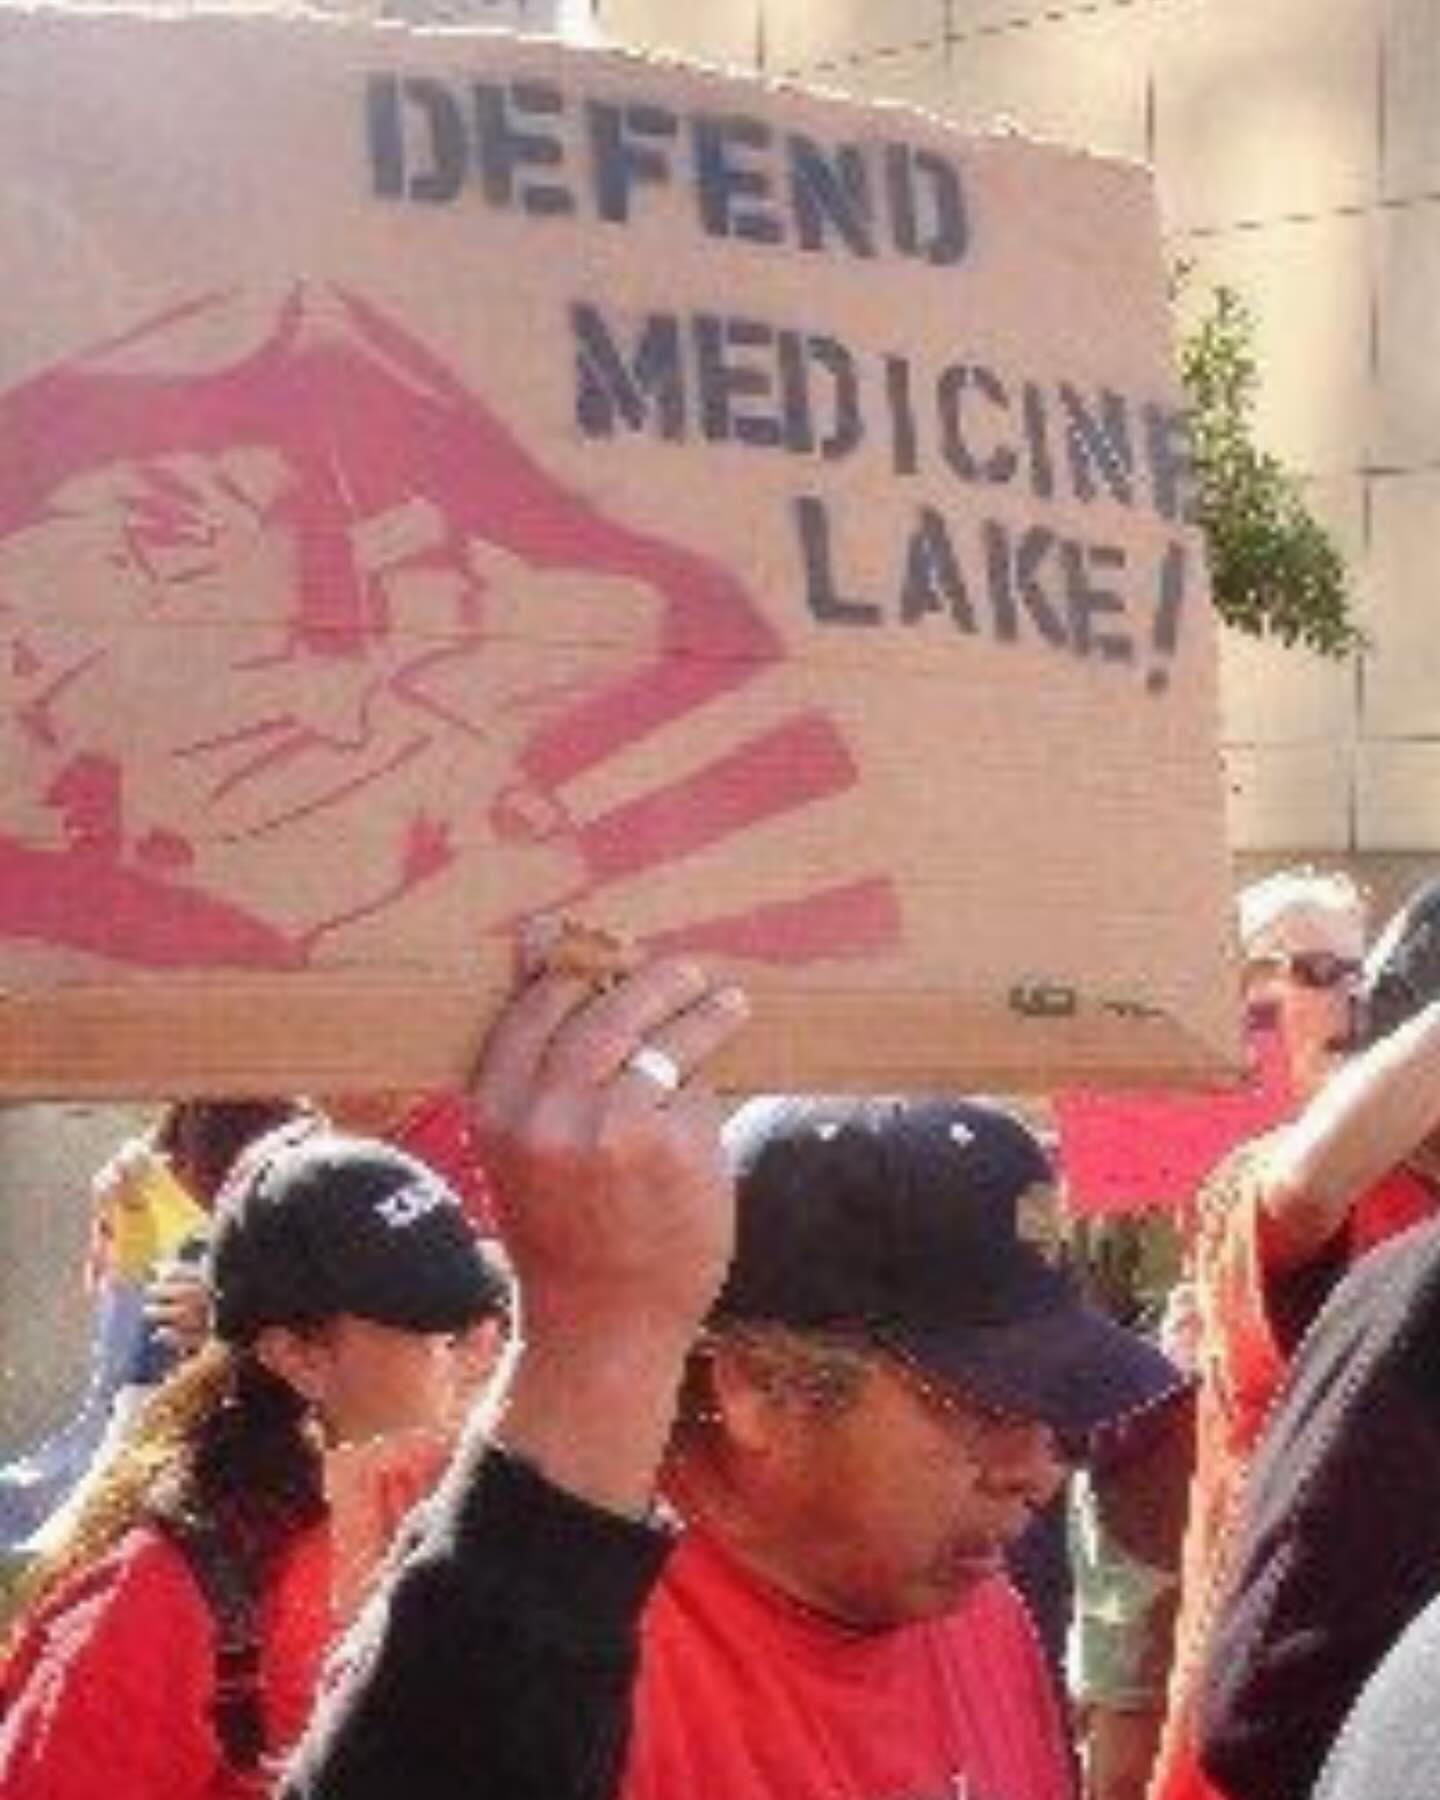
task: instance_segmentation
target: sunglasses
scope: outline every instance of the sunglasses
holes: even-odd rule
[[[1328,991],[1357,981],[1364,965],[1360,959],[1325,950],[1311,950],[1267,957],[1265,961],[1281,970],[1299,986],[1316,991]]]

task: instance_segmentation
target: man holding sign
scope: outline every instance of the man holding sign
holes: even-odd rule
[[[744,997],[685,962],[657,962],[602,994],[574,975],[543,974],[512,1003],[491,1036],[477,1082],[478,1116],[521,1291],[522,1343],[492,1437],[473,1427],[407,1565],[370,1610],[286,1793],[321,1800],[424,1792],[428,1800],[624,1795],[625,1800],[909,1800],[1062,1800],[1071,1778],[1055,1705],[1029,1622],[1002,1573],[1004,1548],[1057,1489],[1075,1443],[1169,1390],[1174,1371],[1148,1346],[1089,1311],[1021,1235],[1024,1195],[1050,1174],[1038,1146],[1018,1123],[984,1106],[948,1102],[754,1101],[720,1138],[718,1109],[695,1077],[743,1023]],[[686,1524],[674,1541],[646,1521],[661,1487]]]

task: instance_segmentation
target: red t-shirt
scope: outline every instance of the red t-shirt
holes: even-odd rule
[[[635,1726],[621,1800],[942,1800],[1066,1800],[1071,1792],[1069,1766],[1052,1688],[1029,1618],[1015,1592],[999,1577],[976,1587],[950,1616],[885,1631],[860,1631],[821,1617],[758,1581],[701,1531],[687,1531],[646,1611]]]
[[[1271,1138],[1244,1145],[1209,1180],[1198,1201],[1192,1267],[1198,1317],[1199,1381],[1196,1420],[1196,1456],[1183,1556],[1181,1598],[1165,1730],[1147,1800],[1228,1800],[1204,1775],[1197,1762],[1192,1713],[1195,1682],[1205,1658],[1214,1612],[1228,1569],[1229,1549],[1253,1456],[1299,1336],[1345,1266],[1376,1245],[1437,1213],[1437,1197],[1419,1177],[1402,1168],[1391,1172],[1357,1204],[1335,1249],[1312,1269],[1282,1276],[1265,1265],[1259,1176]]]
[[[27,1627],[0,1678],[0,1791],[7,1800],[259,1800],[271,1787],[266,1777],[240,1777],[226,1767],[212,1720],[215,1672],[215,1631],[212,1614],[180,1552],[157,1531],[137,1528],[107,1556],[67,1585]],[[296,1741],[306,1721],[331,1632],[328,1537],[320,1527],[302,1536],[262,1598],[260,1699],[267,1746],[280,1755]]]

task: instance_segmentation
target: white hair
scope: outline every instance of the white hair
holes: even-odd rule
[[[1246,886],[1237,899],[1239,936],[1246,955],[1255,955],[1273,947],[1269,941],[1280,926],[1298,912],[1315,912],[1352,918],[1362,923],[1368,906],[1364,892],[1345,871],[1320,871],[1308,865],[1279,871]]]

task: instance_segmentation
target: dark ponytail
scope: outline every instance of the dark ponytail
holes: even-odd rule
[[[104,1557],[136,1526],[205,1524],[221,1532],[258,1585],[297,1535],[325,1517],[322,1450],[302,1399],[248,1351],[213,1342],[170,1375],[145,1404],[125,1440],[54,1547],[27,1572],[19,1587],[19,1624],[69,1580]]]

